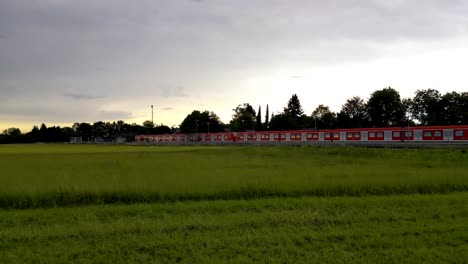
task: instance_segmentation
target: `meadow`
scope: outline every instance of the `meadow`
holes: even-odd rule
[[[0,211],[0,263],[464,263],[468,258],[468,192],[446,194],[373,196],[361,197],[325,197],[273,198],[252,200],[208,201],[188,201],[182,202],[124,205],[110,205]]]
[[[366,263],[387,262],[456,263],[468,260],[468,155],[464,149],[379,149],[336,147],[253,147],[96,145],[36,144],[32,145],[0,145],[0,263],[130,263],[253,263],[346,263],[353,262]]]
[[[2,145],[0,149],[0,208],[38,208],[92,204],[139,203],[164,201],[254,199],[270,197],[330,196],[343,195],[355,196],[424,193],[438,193],[468,190],[468,155],[465,150],[449,149],[390,149],[291,147],[254,147],[128,146],[66,145]]]

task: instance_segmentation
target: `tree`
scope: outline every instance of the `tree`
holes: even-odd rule
[[[224,124],[221,122],[219,117],[213,112],[206,111],[202,112],[198,111],[199,110],[195,110],[186,117],[180,125],[180,129],[182,133],[204,133],[211,132],[209,133],[224,132]]]
[[[468,124],[468,93],[466,92],[462,93],[452,92],[451,93],[447,93],[442,97],[441,101],[441,105],[443,110],[443,114],[441,119],[441,124],[446,125],[464,124]]]
[[[417,90],[414,97],[411,102],[410,107],[410,111],[415,118],[423,125],[435,125],[443,123],[441,122],[443,108],[442,105],[442,96],[437,90],[433,89],[429,89],[425,90]]]
[[[301,105],[299,100],[297,94],[293,94],[288,103],[286,108],[284,108],[284,113],[291,119],[292,129],[296,129],[300,126],[300,122],[299,122],[304,113],[304,112]]]
[[[264,128],[265,130],[269,130],[269,106],[267,103],[266,110],[265,119]]]
[[[412,118],[411,117],[411,111],[412,103],[413,103],[411,98],[403,98],[402,101],[402,103],[404,107],[405,112],[404,123],[402,126],[404,125],[411,126],[415,126],[416,124]]]
[[[311,116],[314,118],[314,126],[318,129],[333,128],[333,126],[336,122],[336,114],[330,111],[329,107],[324,105],[320,104],[313,112]]]
[[[291,126],[291,120],[289,116],[284,113],[280,113],[275,115],[273,113],[272,115],[270,123],[269,121],[269,126],[270,130],[278,131],[291,129],[290,128]]]
[[[33,126],[32,130],[28,133],[29,137],[32,142],[38,142],[40,137],[40,134],[38,126],[34,125],[36,126]]]
[[[19,128],[10,127],[12,128],[5,129],[3,132],[3,134],[9,136],[14,137],[18,137],[22,135],[22,134]]]
[[[258,112],[256,118],[256,126],[257,130],[262,130],[262,124],[261,117],[262,119],[261,112],[261,106],[259,106]]]
[[[230,122],[231,126],[231,130],[236,131],[237,131],[255,130],[256,120],[256,113],[252,106],[247,103],[242,104],[244,105],[238,105],[234,110],[233,108],[234,113],[231,121]]]
[[[405,109],[403,105],[399,94],[394,88],[389,87],[381,90],[375,91],[371,96],[367,104],[367,109],[369,116],[371,120],[371,125],[377,127],[382,127],[397,126],[404,125],[405,117]]]
[[[75,123],[74,128],[77,134],[77,136],[82,137],[83,141],[87,141],[91,139],[93,135],[93,128],[91,124],[82,122],[84,123]],[[41,128],[42,130],[42,127]]]
[[[148,128],[146,129],[151,129],[155,127],[154,123],[152,121],[148,120],[147,120],[143,122],[143,127]]]
[[[93,124],[93,135],[94,137],[105,138],[109,136],[109,127],[102,121],[98,121]]]
[[[347,99],[346,103],[342,107],[341,111],[337,115],[337,122],[339,127],[348,128],[358,128],[367,126],[369,122],[369,118],[364,100],[357,96]]]

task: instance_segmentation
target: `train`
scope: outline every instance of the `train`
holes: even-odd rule
[[[209,143],[245,143],[292,142],[302,143],[327,142],[405,142],[464,142],[468,142],[468,125],[455,125],[451,126],[429,126],[399,127],[373,128],[333,129],[314,130],[316,129],[302,130],[274,131],[257,131],[235,132],[207,133],[177,134],[145,135],[135,135],[135,142],[151,142],[155,143],[160,142],[188,143],[192,142]]]

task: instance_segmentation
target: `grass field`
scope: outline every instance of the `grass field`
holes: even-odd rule
[[[0,146],[0,165],[2,172],[0,179],[0,208],[22,208],[51,207],[67,205],[119,203],[137,203],[169,200],[173,201],[229,199],[252,199],[268,197],[285,197],[345,195],[435,193],[468,190],[468,154],[458,150],[365,149],[361,148],[324,148],[302,147],[298,148],[276,147],[178,147],[61,145]]]
[[[453,149],[387,149],[292,147],[208,147],[57,145],[0,145],[0,263],[29,263],[146,262],[221,263],[226,262],[249,263],[253,262],[280,263],[329,262],[333,263],[366,262],[422,262],[426,263],[461,262],[468,260],[468,155],[466,151]]]
[[[144,205],[90,206],[75,208],[64,208],[0,211],[0,263],[88,263],[143,263],[253,263],[388,263],[462,263],[468,259],[468,192],[447,194],[352,197],[279,198],[242,201],[215,201],[160,203]]]

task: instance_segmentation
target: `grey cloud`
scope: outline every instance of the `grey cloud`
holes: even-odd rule
[[[374,59],[397,47],[399,43],[419,45],[430,43],[449,43],[452,39],[468,36],[468,1],[462,0],[443,1],[439,0],[274,0],[234,1],[230,0],[204,1],[141,0],[137,2],[125,0],[100,0],[61,1],[53,0],[29,1],[20,0],[0,1],[0,97],[4,96],[0,113],[14,115],[25,110],[24,116],[39,114],[60,119],[99,118],[100,114],[107,116],[130,115],[125,112],[100,113],[95,106],[87,106],[103,96],[92,95],[93,91],[103,95],[159,96],[165,98],[183,98],[206,93],[209,87],[219,87],[224,83],[241,81],[259,70],[280,65],[310,67]],[[60,95],[41,109],[17,108],[4,109],[5,100],[25,101],[31,97]],[[88,112],[82,115],[64,110],[67,106],[55,104],[65,97],[77,100],[73,102]],[[170,85],[155,88],[150,83],[170,84],[180,79],[188,87]],[[402,49],[401,53],[413,52]],[[87,93],[79,87],[86,87]]]
[[[105,98],[105,96],[93,95],[84,94],[70,93],[64,93],[63,96],[71,98],[75,100],[90,100],[101,99]]]
[[[134,116],[131,112],[121,111],[99,111],[97,115],[100,119],[105,120],[121,120],[130,119],[134,117]]]
[[[316,64],[335,62],[335,57],[345,61],[372,57],[379,54],[379,46],[395,42],[442,41],[447,38],[459,36],[468,33],[468,2],[461,0],[446,1],[434,0],[393,1],[381,0],[293,0],[289,1],[275,0],[241,1],[220,0],[206,5],[190,5],[190,1],[157,1],[143,0],[136,4],[126,0],[106,1],[45,1],[30,2],[27,8],[23,8],[21,1],[0,1],[0,32],[17,36],[0,50],[0,71],[7,75],[16,72],[69,75],[78,73],[82,75],[98,73],[135,71],[155,66],[174,68],[184,65],[189,68],[207,68],[242,67],[253,61],[267,65],[279,61],[313,60]]]
[[[181,86],[171,86],[167,87],[163,87],[161,91],[161,95],[166,98],[173,97],[188,97],[188,94],[186,94],[186,90],[185,87]]]
[[[173,108],[171,107],[164,107],[166,108],[162,108],[162,110],[167,111],[173,110]]]

